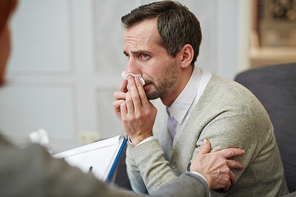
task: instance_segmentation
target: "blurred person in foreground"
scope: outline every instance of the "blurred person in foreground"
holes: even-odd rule
[[[0,134],[0,196],[28,196],[32,197],[37,196],[99,196],[106,197],[129,196],[141,196],[137,194],[131,193],[96,179],[91,173],[85,174],[77,168],[71,167],[62,159],[53,159],[44,148],[39,145],[32,145],[22,149],[18,148],[8,141]],[[171,184],[161,188],[154,194],[157,196],[209,196],[209,188],[225,187],[229,187],[231,183],[235,181],[234,177],[229,168],[243,169],[243,166],[238,162],[231,160],[226,160],[226,158],[243,155],[244,151],[240,149],[227,149],[213,153],[209,153],[210,149],[210,143],[205,140],[201,153],[196,156],[192,164],[191,172],[184,173],[175,181]],[[17,4],[16,0],[0,0],[0,77],[1,85],[4,85],[4,79],[5,71],[10,52],[10,34],[8,21]],[[201,172],[200,168],[207,169]]]
[[[126,161],[128,174],[133,190],[139,193],[147,193],[152,194],[160,187],[171,183],[184,173],[194,157],[201,149],[204,139],[209,140],[213,151],[231,147],[241,148],[246,151],[244,156],[232,159],[242,162],[244,170],[233,170],[237,182],[226,192],[222,190],[211,190],[212,196],[280,196],[288,192],[285,179],[283,166],[270,119],[265,109],[254,95],[248,90],[236,82],[225,79],[200,68],[195,63],[197,58],[202,37],[199,21],[192,12],[178,2],[170,1],[161,1],[141,6],[120,18],[125,29],[123,34],[124,54],[129,58],[125,74],[141,75],[145,82],[143,88],[138,77],[129,76],[127,80],[123,80],[120,86],[120,90],[114,93],[115,100],[113,104],[116,115],[120,119],[129,138]],[[149,100],[160,98],[161,102],[157,109]]]

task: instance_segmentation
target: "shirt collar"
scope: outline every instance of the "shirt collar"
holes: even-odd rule
[[[168,109],[170,115],[174,117],[178,123],[178,124],[182,124],[183,121],[191,105],[192,105],[195,98],[197,96],[198,88],[201,76],[201,71],[198,67],[194,67],[192,74],[187,84],[181,93]]]

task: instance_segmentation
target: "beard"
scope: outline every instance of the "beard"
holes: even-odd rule
[[[147,99],[150,100],[160,98],[164,95],[176,84],[178,76],[179,73],[177,68],[177,64],[174,62],[167,66],[167,67],[163,73],[162,72],[162,77],[159,85],[156,85],[154,81],[146,81],[150,84],[153,84],[155,88],[155,91],[148,93],[146,92]]]

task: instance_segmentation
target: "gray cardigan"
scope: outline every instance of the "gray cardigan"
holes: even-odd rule
[[[204,139],[209,139],[213,151],[231,147],[239,147],[246,151],[245,155],[234,159],[241,162],[245,169],[241,171],[233,170],[237,183],[226,193],[220,193],[216,191],[211,191],[212,196],[280,196],[288,193],[282,163],[269,117],[262,105],[252,93],[242,86],[235,82],[213,75],[206,87],[201,97],[194,108],[173,150],[172,140],[167,130],[167,115],[164,106],[160,107],[156,119],[153,130],[156,139],[141,144],[135,147],[129,144],[127,150],[127,169],[131,184],[133,189],[138,192],[145,192],[146,188],[151,195],[159,187],[170,183],[178,177],[181,173],[186,171],[187,166],[195,155],[199,152]]]

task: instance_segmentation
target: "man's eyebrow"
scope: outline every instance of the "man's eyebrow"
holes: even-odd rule
[[[129,54],[125,51],[123,51],[123,53],[125,56],[129,56]]]
[[[150,52],[143,50],[134,50],[136,51],[131,51],[132,54],[137,54],[135,55],[140,54],[152,54]],[[128,55],[130,54],[125,51],[122,52],[127,56],[130,56]]]

